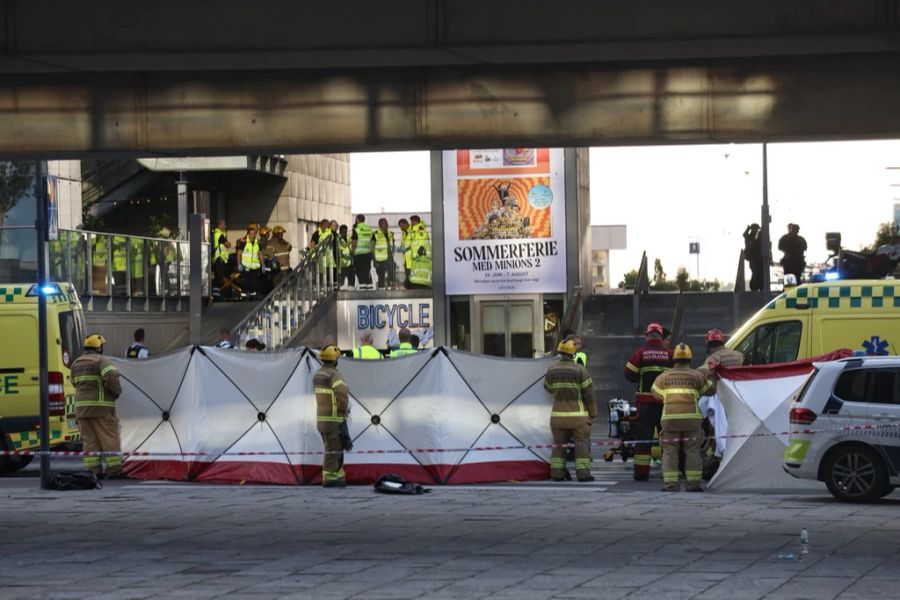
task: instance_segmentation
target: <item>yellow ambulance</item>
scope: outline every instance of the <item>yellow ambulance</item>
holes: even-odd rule
[[[38,286],[34,284],[0,283],[0,330],[3,334],[3,342],[0,346],[0,449],[21,450],[39,448],[40,428],[38,334]],[[69,365],[81,354],[84,337],[84,319],[82,307],[73,285],[66,283],[52,283],[44,289],[47,300],[47,324],[50,437],[51,447],[58,448],[80,440],[74,414],[74,389],[69,378]],[[0,457],[0,474],[13,472],[27,465],[31,457]]]
[[[767,364],[803,359],[844,348],[868,355],[896,355],[900,349],[900,281],[887,280],[838,280],[805,284],[787,289],[755,314],[732,335],[726,345],[743,353],[745,357],[745,364]]]

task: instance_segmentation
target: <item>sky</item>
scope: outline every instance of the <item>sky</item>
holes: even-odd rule
[[[627,225],[627,249],[611,251],[610,268],[613,284],[626,272],[637,267],[644,249],[650,259],[660,258],[667,274],[672,279],[681,265],[697,276],[697,261],[687,253],[689,242],[700,242],[699,271],[701,278],[734,281],[745,225],[759,221],[762,198],[762,148],[761,144],[658,146],[591,148],[590,153],[591,224]],[[778,261],[777,241],[791,221],[797,223],[808,243],[807,262],[819,262],[826,259],[825,232],[840,231],[845,248],[856,249],[873,241],[878,224],[892,219],[894,198],[900,200],[900,170],[887,170],[887,166],[900,166],[900,140],[887,141],[768,144],[769,205],[772,218],[773,254]],[[430,210],[429,152],[351,154],[351,202],[353,212],[426,212]]]

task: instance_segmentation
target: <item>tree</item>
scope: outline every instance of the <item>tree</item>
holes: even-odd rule
[[[685,267],[679,267],[677,272],[676,279],[676,285],[678,290],[683,292],[688,290],[690,286],[690,279],[688,271]]]
[[[890,222],[883,222],[877,228],[875,240],[873,244],[864,248],[863,250],[869,252],[874,252],[880,246],[894,243],[898,236],[897,226]]]
[[[630,271],[625,273],[623,277],[623,281],[618,284],[618,287],[624,289],[632,289],[635,287],[638,275],[638,272],[635,268]]]

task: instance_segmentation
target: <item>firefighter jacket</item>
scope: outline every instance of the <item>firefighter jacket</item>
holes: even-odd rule
[[[713,371],[716,365],[721,365],[728,367],[739,366],[743,364],[744,356],[741,352],[721,346],[708,355],[699,371],[706,375]]]
[[[349,388],[342,378],[341,374],[335,367],[323,366],[315,374],[313,379],[317,408],[317,428],[319,432],[334,432],[339,430],[341,425],[349,415]]]
[[[664,405],[661,420],[663,424],[673,421],[698,421],[702,419],[698,403],[700,395],[713,395],[716,389],[715,383],[700,372],[687,366],[677,365],[656,377],[651,393]]]
[[[72,363],[70,376],[75,388],[75,408],[76,418],[94,418],[104,416],[115,411],[116,399],[121,393],[121,389],[118,371],[109,359],[93,350],[87,349],[81,356]]]
[[[655,380],[659,375],[673,366],[672,355],[672,350],[664,346],[662,340],[651,338],[640,348],[632,354],[625,366],[624,373],[627,380],[638,384],[637,393],[649,394]]]
[[[593,386],[590,376],[585,368],[575,363],[568,357],[561,357],[559,361],[549,368],[544,379],[544,388],[553,395],[553,404],[551,414],[550,427],[554,429],[565,429],[574,428],[590,422],[597,416],[597,410]]]
[[[282,238],[277,237],[273,237],[266,246],[265,250],[265,254],[268,259],[277,261],[280,267],[285,269],[290,267],[290,253],[292,249],[292,245]]]

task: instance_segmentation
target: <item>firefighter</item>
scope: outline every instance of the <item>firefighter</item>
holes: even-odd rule
[[[133,335],[134,342],[126,348],[125,358],[130,359],[139,359],[141,360],[150,358],[150,350],[144,345],[145,339],[145,330],[142,328],[138,328]]]
[[[664,345],[664,329],[659,323],[650,323],[645,332],[646,343],[632,354],[625,366],[624,373],[627,380],[638,384],[636,395],[637,413],[634,420],[633,432],[637,440],[651,440],[659,429],[663,407],[651,392],[654,381],[659,375],[672,367],[672,350]],[[652,443],[647,442],[634,445],[633,472],[633,480],[644,481],[649,479]]]
[[[553,404],[550,423],[554,446],[551,455],[551,478],[555,481],[565,481],[568,474],[564,449],[560,444],[575,444],[575,459],[576,477],[579,482],[593,481],[594,477],[590,474],[590,437],[592,420],[597,416],[596,403],[591,378],[585,368],[572,362],[577,347],[572,340],[564,340],[559,344],[557,351],[561,359],[549,368],[544,378],[544,386],[553,396]]]
[[[685,470],[686,490],[690,492],[702,492],[700,484],[702,474],[700,458],[700,448],[702,433],[701,423],[702,419],[698,402],[700,396],[715,393],[715,383],[700,372],[691,368],[692,351],[685,343],[678,343],[673,352],[674,367],[657,376],[652,387],[652,393],[662,404],[660,442],[662,451],[663,491],[679,491],[679,452],[683,450],[685,458]]]
[[[290,254],[292,249],[292,245],[284,239],[285,228],[277,224],[272,230],[272,236],[267,245],[265,251],[267,257],[270,261],[271,266],[274,273],[279,273],[290,270]]]
[[[709,480],[716,472],[723,456],[726,444],[726,440],[722,437],[727,433],[727,419],[721,402],[716,394],[708,397],[703,397],[700,401],[700,412],[707,421],[707,427],[714,437],[714,444],[709,444],[710,453],[705,453],[704,472],[704,479]],[[745,361],[742,353],[724,346],[726,339],[724,333],[717,329],[711,329],[706,333],[707,349],[707,356],[702,367],[698,369],[704,375],[715,377],[715,370],[718,365],[729,367],[740,366]]]
[[[103,355],[103,348],[106,341],[101,335],[94,334],[87,337],[84,342],[84,353],[72,363],[70,376],[75,388],[75,411],[77,423],[83,440],[83,448],[86,453],[95,452],[121,452],[119,422],[116,413],[116,399],[122,393],[117,368]],[[83,459],[84,466],[99,477],[103,476],[103,459],[106,464],[106,476],[113,479],[123,478],[122,467],[122,457],[118,455],[110,455],[103,457],[95,455],[86,455]]]
[[[382,355],[373,345],[373,337],[371,333],[367,332],[360,337],[360,346],[353,349],[353,358],[359,359],[376,360],[384,359]]]
[[[344,442],[341,430],[349,415],[349,389],[337,368],[340,351],[336,345],[331,344],[322,349],[319,356],[323,366],[314,374],[314,385],[317,407],[317,428],[322,438],[325,449],[322,471],[322,479],[323,487],[345,487],[346,483],[343,467],[343,456]]]

